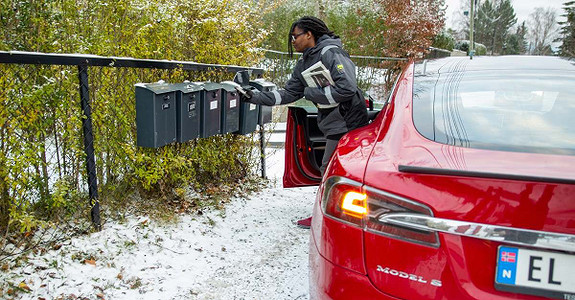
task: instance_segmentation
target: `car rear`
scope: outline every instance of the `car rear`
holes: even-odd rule
[[[376,130],[377,138],[365,142],[371,149],[364,175],[351,178],[346,157],[339,155],[334,158],[329,175],[320,188],[321,194],[315,213],[312,234],[318,255],[337,267],[366,280],[364,290],[370,290],[368,299],[537,299],[542,298],[575,299],[575,278],[572,271],[575,267],[575,192],[575,122],[569,119],[575,114],[575,95],[571,88],[575,82],[575,69],[570,62],[556,58],[503,57],[499,58],[449,59],[428,62],[407,70],[396,91],[390,108]]]

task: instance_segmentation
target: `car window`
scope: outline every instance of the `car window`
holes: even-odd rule
[[[518,72],[499,70],[495,72],[482,71],[438,73],[433,75],[417,76],[414,82],[413,117],[416,128],[425,137],[440,143],[465,147],[508,151],[575,155],[575,72],[530,70]]]

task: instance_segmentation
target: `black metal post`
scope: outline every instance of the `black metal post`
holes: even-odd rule
[[[267,179],[266,174],[265,152],[265,133],[264,124],[259,124],[260,130],[260,146],[261,172],[261,176],[263,179]],[[260,109],[260,114],[261,114],[261,110]],[[260,120],[261,118],[261,116],[260,115]]]
[[[100,208],[98,198],[98,188],[96,172],[96,168],[94,150],[94,140],[92,128],[91,108],[90,104],[89,93],[88,72],[87,74],[88,67],[86,63],[78,65],[79,86],[81,101],[81,106],[84,117],[82,121],[83,125],[84,145],[86,156],[86,161],[88,181],[89,194],[91,211],[90,212],[92,222],[97,231],[101,230],[100,213]]]

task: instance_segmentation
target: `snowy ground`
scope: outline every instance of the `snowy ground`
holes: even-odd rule
[[[18,293],[17,299],[249,299],[308,299],[308,250],[309,230],[300,229],[293,224],[296,220],[310,215],[316,188],[282,189],[281,184],[284,153],[282,149],[268,149],[267,176],[273,180],[269,187],[247,199],[233,199],[224,210],[207,211],[202,215],[183,215],[179,223],[171,225],[158,224],[144,217],[134,218],[123,224],[108,222],[101,232],[73,239],[57,250],[51,250],[44,255],[32,256],[27,267],[12,270],[8,273],[0,272],[0,280],[29,291]]]

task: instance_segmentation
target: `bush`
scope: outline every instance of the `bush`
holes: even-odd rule
[[[3,3],[0,21],[1,50],[77,53],[240,65],[260,59],[251,49],[266,36],[256,21],[258,9],[249,1],[236,1],[232,6],[228,1],[206,0],[147,1],[141,0],[120,0],[111,5],[105,2],[66,0]],[[88,207],[84,146],[76,67],[0,65],[0,220],[0,229],[16,232],[31,232],[40,227],[58,224],[61,220],[87,216]],[[154,149],[136,148],[134,83],[162,80],[169,82],[230,80],[233,74],[102,67],[92,67],[88,69],[99,194],[103,206],[119,204],[132,195],[143,195],[146,201],[165,201],[176,197],[176,191],[188,186],[201,189],[232,185],[236,190],[242,187],[234,184],[254,176],[251,172],[256,161],[250,137],[227,135]]]
[[[459,50],[464,51],[469,55],[469,40],[460,40],[455,43],[454,48],[455,49]],[[485,45],[475,42],[475,55],[486,55],[487,49]]]
[[[441,30],[438,35],[435,36],[432,45],[432,47],[443,49],[451,51],[454,49],[455,43],[455,39],[452,34],[445,30]]]

